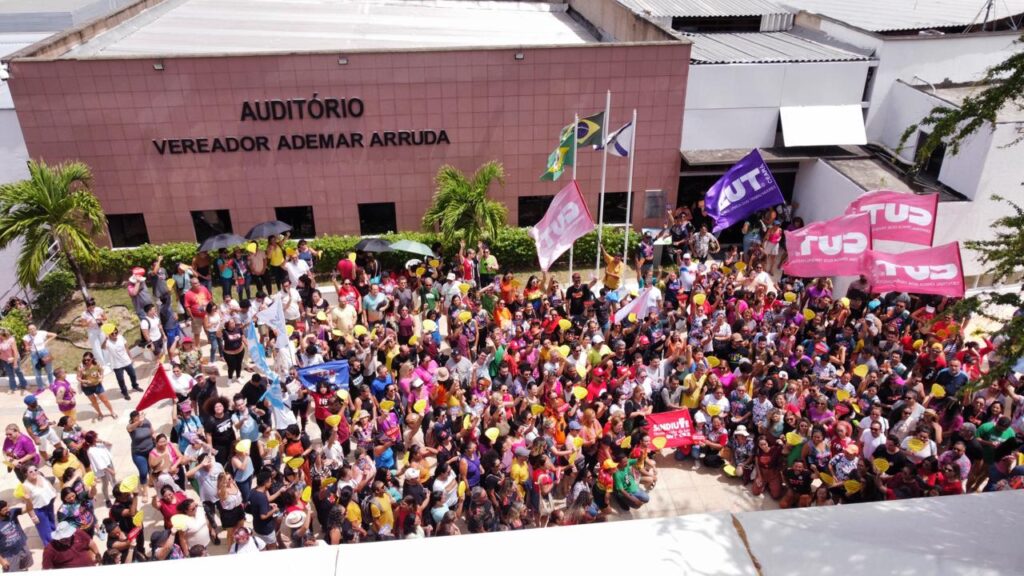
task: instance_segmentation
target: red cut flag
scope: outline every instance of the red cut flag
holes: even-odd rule
[[[864,212],[870,214],[873,239],[878,240],[892,240],[927,246],[931,246],[933,242],[938,198],[938,193],[921,195],[887,190],[877,190],[866,193],[850,203],[846,213]]]
[[[945,245],[897,254],[889,254],[870,250],[866,259],[868,274],[873,292],[897,291],[920,294],[926,294],[962,298],[965,290],[960,250],[958,242],[953,242]]]
[[[822,276],[853,275],[862,274],[864,265],[863,260],[865,254],[871,247],[872,237],[870,217],[867,213],[855,213],[841,216],[824,222],[817,222],[799,229],[785,232],[788,258],[783,268],[787,275],[809,278]]]
[[[136,410],[141,411],[164,399],[175,399],[176,395],[170,381],[162,364],[159,364],[156,372],[137,405]]]
[[[536,241],[539,264],[542,270],[547,271],[553,262],[566,251],[571,248],[575,240],[593,230],[595,225],[589,209],[576,181],[574,179],[554,197],[545,215],[528,233]]]

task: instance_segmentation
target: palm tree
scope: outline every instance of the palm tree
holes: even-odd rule
[[[93,261],[98,250],[92,239],[94,233],[105,228],[106,218],[97,197],[88,189],[92,176],[89,167],[79,161],[50,166],[43,162],[29,161],[29,179],[0,186],[0,250],[21,238],[21,247],[16,266],[16,273],[19,283],[28,287],[37,287],[41,270],[49,257],[51,247],[55,244],[74,274],[83,296],[88,298],[88,291],[80,263]]]
[[[487,192],[492,182],[504,183],[505,174],[502,164],[496,161],[490,161],[479,167],[470,179],[461,171],[450,165],[441,166],[435,177],[436,189],[431,205],[423,216],[423,228],[429,230],[439,230],[445,244],[453,244],[460,239],[472,246],[485,237],[494,238],[507,219],[507,209],[502,203],[487,198]]]

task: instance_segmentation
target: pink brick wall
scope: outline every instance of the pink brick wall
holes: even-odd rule
[[[109,214],[143,212],[152,242],[193,240],[194,234],[189,209],[230,209],[235,232],[244,233],[252,224],[274,218],[275,206],[313,205],[318,233],[359,233],[357,202],[396,202],[399,229],[416,229],[432,194],[432,175],[446,162],[469,172],[491,158],[505,163],[508,183],[491,194],[508,204],[510,224],[517,223],[517,196],[554,194],[564,184],[537,181],[561,127],[570,122],[575,110],[587,115],[603,109],[606,89],[613,90],[612,126],[624,124],[635,106],[639,115],[634,190],[634,215],[643,216],[643,189],[663,189],[672,201],[678,188],[679,148],[689,55],[688,44],[526,49],[525,61],[514,61],[514,50],[480,50],[349,54],[349,65],[339,66],[336,54],[163,59],[164,71],[153,70],[154,59],[19,61],[12,63],[12,92],[30,155],[51,162],[76,159],[89,163],[95,174],[94,190]],[[369,137],[372,131],[446,129],[451,145],[295,151],[273,150],[278,134],[361,131]],[[366,107],[361,118],[254,122],[239,121],[244,100],[310,98],[316,92],[321,97],[361,97]],[[159,156],[152,139],[270,135],[272,152]],[[577,177],[597,216],[601,154],[581,149]],[[626,190],[627,162],[609,156],[608,191]]]

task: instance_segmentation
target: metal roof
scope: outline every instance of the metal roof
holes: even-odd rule
[[[620,2],[638,13],[657,18],[666,17],[728,17],[753,16],[771,14],[790,14],[789,10],[770,0],[620,0]]]
[[[928,29],[977,25],[979,29],[985,17],[987,0],[778,0],[782,4],[794,10],[802,10],[831,18],[868,31],[879,32]],[[994,0],[988,18],[988,22],[1024,15],[1024,0]]]
[[[755,63],[812,62],[858,61],[869,60],[867,56],[818,42],[790,32],[762,32],[760,33],[716,33],[698,34],[688,33],[682,35],[692,41],[691,62],[696,64]]]

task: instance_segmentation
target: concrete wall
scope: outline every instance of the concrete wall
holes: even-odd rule
[[[190,210],[230,209],[234,229],[243,233],[254,223],[274,218],[274,207],[312,205],[319,233],[359,233],[358,202],[395,202],[399,229],[416,229],[432,195],[434,173],[446,163],[470,172],[492,158],[505,163],[507,184],[491,193],[509,206],[509,222],[517,222],[517,196],[555,194],[565,183],[538,182],[562,127],[570,123],[574,112],[589,114],[604,109],[606,89],[614,93],[610,125],[625,123],[634,107],[639,111],[634,190],[661,189],[672,199],[678,187],[679,142],[690,48],[685,42],[656,45],[589,45],[580,47],[523,49],[525,60],[514,60],[515,49],[353,53],[343,67],[335,54],[161,59],[165,70],[154,70],[155,59],[16,60],[11,63],[11,89],[30,154],[52,161],[82,159],[94,169],[96,193],[109,214],[144,212],[151,242],[194,239]],[[281,134],[363,132],[367,145],[374,131],[445,129],[452,144],[323,150],[275,150],[251,153],[158,155],[153,139],[267,135],[274,146]],[[309,98],[362,98],[366,111],[360,118],[240,122],[243,101]],[[601,156],[581,149],[578,170],[581,187],[597,214]],[[628,163],[614,157],[608,161],[608,191],[625,190]],[[634,215],[644,214],[643,194],[635,195]]]
[[[0,184],[10,183],[26,178],[28,174],[26,163],[29,157],[15,111],[11,109],[0,109]],[[17,284],[14,272],[17,255],[20,248],[20,242],[17,242],[0,251],[0,282],[0,306],[6,301],[6,295],[13,293]]]
[[[600,32],[604,41],[630,42],[653,41],[663,41],[677,38],[670,31],[670,22],[667,30],[660,25],[637,14],[616,0],[567,0],[570,8],[580,14]]]
[[[896,150],[903,132],[908,127],[919,121],[936,106],[948,106],[948,103],[928,93],[930,88],[926,86],[909,86],[902,82],[896,82],[893,87],[891,95],[885,102],[883,112],[888,121],[879,135],[879,142],[891,150]],[[971,199],[976,199],[980,188],[987,155],[992,147],[993,132],[985,126],[962,144],[957,155],[947,153],[939,176],[939,181]],[[909,138],[904,148],[898,153],[906,162],[912,162],[917,152],[917,135]]]
[[[828,63],[691,65],[684,119],[683,150],[768,147],[774,146],[780,106],[860,104],[868,66],[868,62],[836,62]]]

